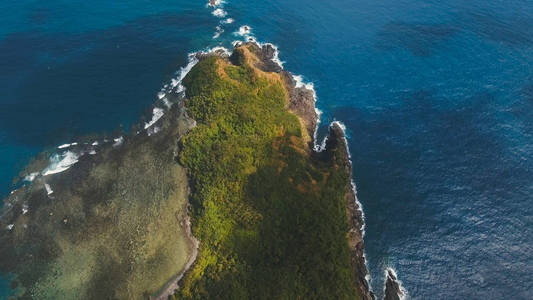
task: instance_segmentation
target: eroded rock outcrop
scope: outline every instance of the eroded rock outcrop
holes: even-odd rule
[[[390,268],[389,268],[384,272],[386,273],[386,277],[384,291],[384,295],[383,300],[401,300],[405,299],[406,293],[406,292],[402,287],[400,283],[394,270]]]

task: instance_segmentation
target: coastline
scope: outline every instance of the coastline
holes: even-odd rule
[[[243,44],[259,59],[252,61],[259,71],[276,73],[285,89],[288,101],[286,109],[299,118],[302,131],[302,139],[308,147],[303,147],[310,157],[320,160],[326,155],[333,154],[336,160],[326,160],[337,166],[346,176],[346,217],[351,229],[347,235],[347,242],[349,246],[354,277],[352,282],[357,292],[364,299],[374,299],[366,279],[368,272],[365,265],[362,228],[364,221],[351,179],[352,172],[350,156],[342,126],[335,122],[330,125],[330,132],[324,143],[325,147],[319,150],[316,146],[316,128],[319,122],[319,114],[315,107],[316,99],[314,90],[307,85],[301,84],[294,75],[285,70],[274,60],[277,56],[277,49],[271,44],[260,44],[253,42]],[[51,180],[51,186],[45,184],[47,197],[51,199],[55,197],[59,200],[66,201],[68,193],[75,193],[68,188],[71,181],[65,179],[71,174],[78,174],[79,170],[89,172],[94,164],[92,157],[104,163],[102,156],[109,152],[115,157],[122,154],[126,149],[133,149],[141,141],[154,143],[155,148],[164,147],[168,157],[175,156],[182,150],[167,144],[169,138],[180,138],[196,125],[196,121],[187,115],[186,99],[182,99],[168,112],[157,116],[155,108],[152,120],[144,125],[145,133],[139,134],[124,138],[119,138],[109,141],[109,145],[102,149],[108,150],[85,156],[80,154],[80,161],[73,163],[73,167],[61,175],[50,177],[46,181]],[[180,227],[188,241],[187,246],[191,251],[185,261],[184,266],[179,273],[168,281],[152,299],[165,299],[172,295],[179,286],[180,282],[194,265],[198,256],[199,242],[192,233],[190,209],[190,191],[187,186],[184,196],[188,198],[181,211],[180,216],[176,215]],[[194,53],[190,56],[198,61],[211,56],[217,56],[227,61],[232,59],[228,50],[221,47],[207,51]],[[179,82],[175,86],[179,95],[184,91]],[[61,221],[70,225],[74,218],[70,216]],[[36,208],[32,203],[29,208],[32,216]],[[58,149],[65,149],[75,145],[61,145]],[[82,182],[86,176],[76,176],[76,180]],[[118,191],[120,197],[124,196],[127,189]],[[187,72],[180,72],[180,82]],[[42,177],[38,177],[34,183],[40,183]],[[178,127],[172,128],[173,124],[182,124]],[[91,146],[95,147],[99,144],[95,142]],[[159,100],[164,103],[164,96]],[[73,223],[77,226],[83,223]],[[19,230],[18,224],[14,229]]]
[[[350,229],[348,236],[348,240],[352,256],[352,265],[355,271],[355,283],[361,295],[366,299],[376,299],[371,290],[368,280],[369,272],[367,268],[364,250],[364,243],[363,239],[364,233],[364,217],[362,209],[357,197],[354,182],[350,181],[346,188],[346,213]],[[329,129],[329,134],[326,141],[325,152],[337,152],[341,157],[345,171],[352,179],[352,165],[344,129],[339,122],[332,122]]]
[[[186,236],[189,240],[191,248],[191,253],[184,268],[180,271],[176,277],[171,280],[169,284],[155,297],[150,297],[150,299],[167,300],[179,287],[179,282],[194,263],[196,260],[198,254],[199,242],[193,235],[191,231],[191,223],[189,213],[188,214],[190,204],[187,204],[186,214],[183,226],[186,232]]]
[[[336,121],[331,123],[329,129],[329,133],[324,142],[323,147],[317,147],[316,132],[320,120],[317,112],[315,91],[304,86],[298,86],[293,74],[285,70],[273,61],[276,55],[275,50],[270,44],[266,44],[261,47],[258,43],[250,42],[248,44],[258,48],[259,58],[263,61],[262,70],[267,71],[281,73],[285,83],[289,96],[289,110],[298,116],[307,132],[310,139],[309,145],[311,150],[314,155],[319,155],[322,151],[330,153],[338,151],[344,164],[345,171],[350,177],[350,181],[346,186],[346,214],[350,228],[348,235],[348,241],[352,255],[352,265],[355,271],[356,276],[354,282],[359,292],[366,299],[376,299],[371,290],[368,279],[369,275],[364,252],[364,243],[363,239],[364,231],[364,216],[361,205],[357,198],[355,185],[352,179],[353,175],[352,164],[344,129],[342,124]]]

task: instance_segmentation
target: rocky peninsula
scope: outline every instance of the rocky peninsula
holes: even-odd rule
[[[49,175],[38,175],[34,181],[8,197],[0,223],[0,272],[12,274],[14,293],[17,297],[43,299],[122,299],[171,298],[264,299],[297,298],[373,299],[367,280],[362,233],[363,217],[351,179],[352,168],[343,127],[337,122],[330,126],[324,150],[315,151],[315,132],[318,121],[313,91],[297,84],[293,76],[274,62],[275,49],[269,44],[244,43],[235,47],[231,56],[222,51],[200,54],[194,58],[199,61],[184,79],[185,97],[157,121],[157,130],[134,132],[120,143],[101,145],[94,154],[81,156],[78,162],[65,172]]]

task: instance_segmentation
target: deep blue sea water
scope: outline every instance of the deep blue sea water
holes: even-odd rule
[[[188,52],[221,44],[227,46],[234,40],[243,38],[232,34],[242,25],[249,25],[256,39],[278,45],[285,68],[314,83],[324,126],[334,119],[346,124],[354,167],[354,178],[366,217],[366,251],[373,290],[381,298],[385,267],[393,267],[412,299],[533,299],[533,96],[533,2],[522,0],[454,0],[351,0],[281,0],[272,2],[256,0],[227,0],[222,9],[236,22],[222,25],[224,31],[218,39],[212,39],[216,27],[223,18],[214,17],[204,1],[162,1],[134,0],[99,3],[75,0],[61,1],[0,0],[0,195],[7,195],[12,188],[11,180],[35,153],[75,140],[76,136],[125,128],[137,121],[156,99],[157,92],[186,61]],[[0,296],[5,295],[8,289],[5,282]]]

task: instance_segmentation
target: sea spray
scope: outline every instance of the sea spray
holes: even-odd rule
[[[114,139],[114,142],[113,147],[116,147],[114,148],[121,146],[124,142],[124,137],[122,136],[119,137]]]
[[[34,172],[30,173],[31,174],[25,176],[23,180],[27,182],[32,182],[39,174],[39,172]]]
[[[65,144],[61,145],[56,148],[60,149],[64,149],[74,146],[78,145],[78,143],[77,142],[73,142],[75,143]]]
[[[215,17],[222,18],[226,17],[227,13],[227,12],[220,8],[216,8],[218,9],[215,9],[212,13]]]
[[[153,108],[153,112],[152,119],[147,123],[145,123],[144,129],[148,129],[149,128],[153,125],[164,115],[164,110],[161,108],[155,107]]]
[[[225,2],[226,1],[218,0],[210,0],[207,4],[208,7],[216,8],[222,6]]]
[[[50,157],[50,165],[41,172],[45,176],[54,174],[62,172],[66,170],[76,163],[78,162],[79,155],[71,151],[67,151],[60,154],[55,154]]]

